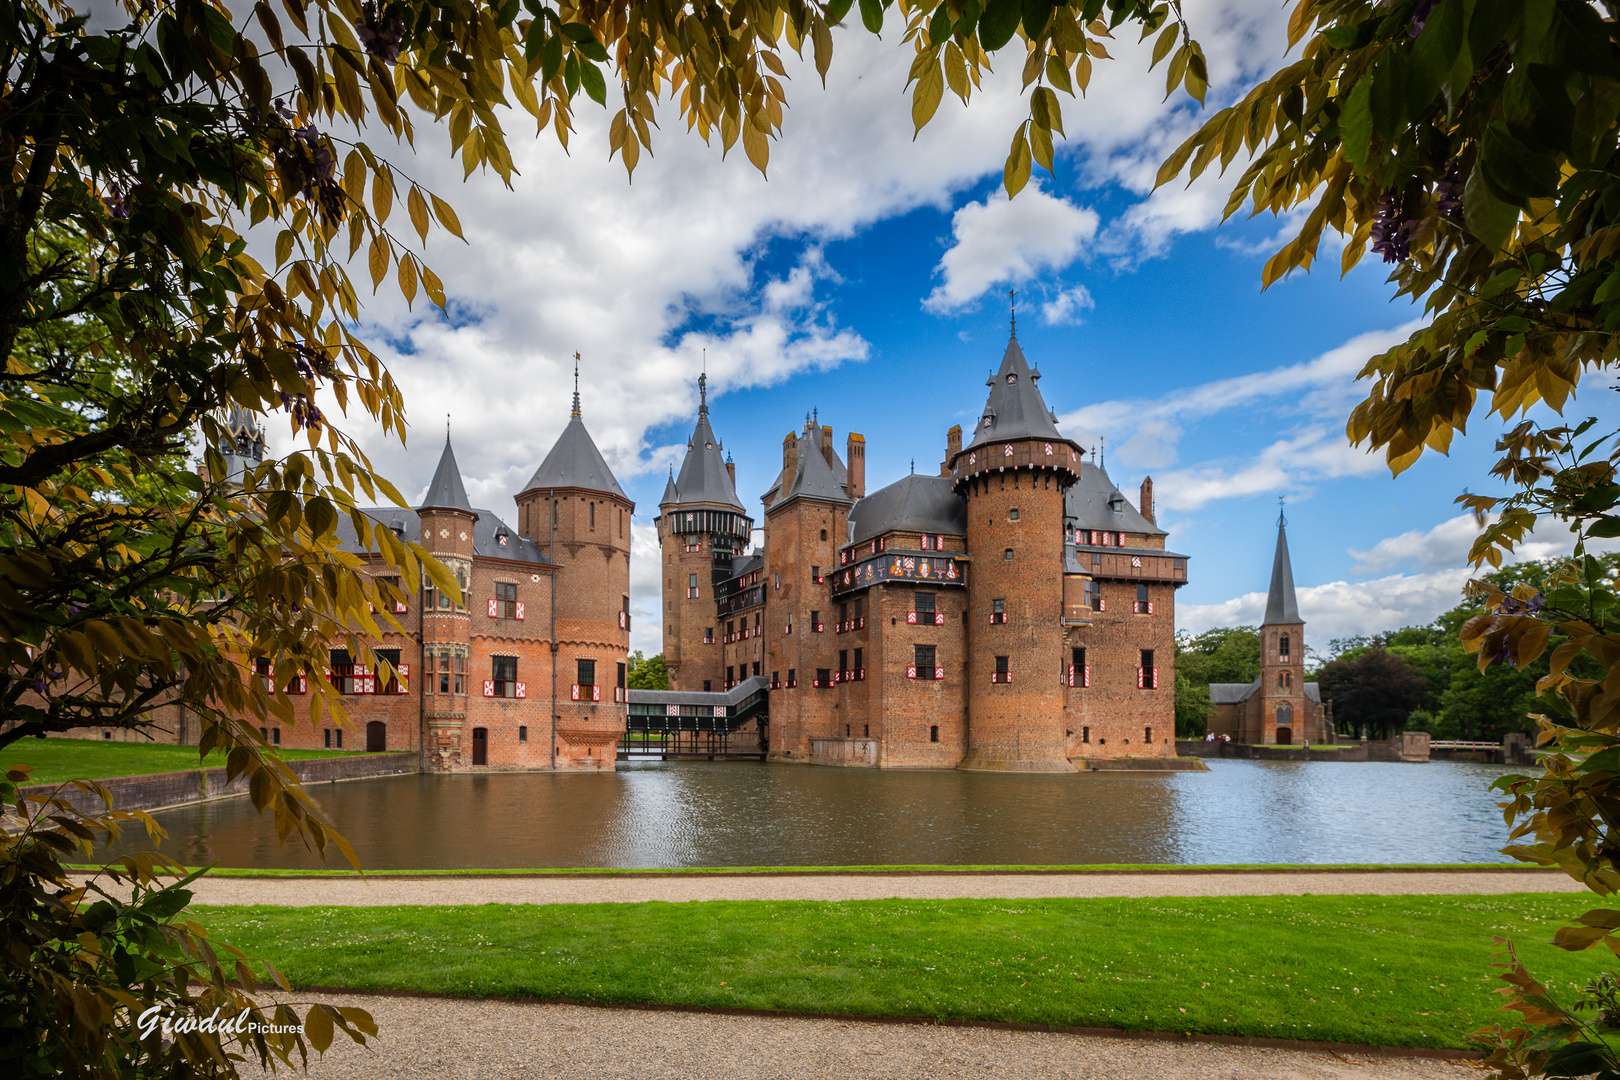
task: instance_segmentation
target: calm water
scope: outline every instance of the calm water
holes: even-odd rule
[[[1507,834],[1488,784],[1505,770],[1492,765],[1213,761],[1210,773],[1001,776],[944,771],[902,772],[736,763],[683,763],[625,767],[612,774],[417,775],[313,786],[309,791],[325,815],[349,838],[367,869],[486,867],[660,867],[748,865],[1439,862],[1509,861],[1498,853]],[[157,813],[170,835],[162,850],[188,865],[315,867],[323,864],[300,846],[278,847],[271,817],[257,815],[244,798]]]

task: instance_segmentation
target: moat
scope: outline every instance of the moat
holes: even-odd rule
[[[1506,770],[1495,765],[1213,761],[1210,773],[1017,776],[939,771],[904,773],[743,763],[634,766],[606,774],[415,775],[313,786],[310,792],[323,813],[348,837],[366,869],[577,867],[663,868],[755,865],[1213,863],[1424,863],[1501,861],[1507,834],[1488,783]],[[272,820],[238,798],[158,812],[155,817],[170,833],[161,850],[190,866],[310,868],[323,864],[300,846],[278,847]],[[114,854],[147,847],[137,827]]]

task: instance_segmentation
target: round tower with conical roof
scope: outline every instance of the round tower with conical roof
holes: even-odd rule
[[[533,541],[558,568],[553,577],[551,648],[556,705],[555,767],[613,769],[616,743],[624,729],[627,706],[626,677],[630,629],[629,590],[633,502],[623,492],[583,423],[577,381],[570,421],[518,498],[520,535]]]
[[[990,771],[1075,771],[1067,755],[1064,725],[1063,527],[1065,490],[1080,476],[1081,448],[1062,436],[1038,389],[1039,371],[1028,366],[1014,332],[999,368],[988,382],[990,392],[970,442],[953,455],[949,465],[955,491],[967,500],[967,546],[973,557],[968,579],[966,692],[968,717],[967,752],[961,768]]]
[[[424,587],[422,619],[423,662],[421,676],[429,679],[440,664],[461,683],[468,673],[470,652],[470,617],[465,603],[470,586],[474,547],[473,532],[478,516],[469,502],[447,430],[446,443],[434,475],[418,511],[421,543],[459,582],[464,602],[459,605],[441,589]],[[467,697],[463,694],[441,694],[422,696],[426,724],[425,749],[429,768],[447,770],[473,763],[469,734],[465,746],[463,738],[467,712]]]
[[[733,557],[746,552],[753,525],[736,493],[732,467],[722,458],[722,447],[710,424],[705,375],[699,377],[700,405],[697,419],[679,474],[672,471],[661,500],[657,522],[663,578],[663,655],[671,690],[723,690],[724,643],[719,632],[714,590],[716,581],[729,576]]]

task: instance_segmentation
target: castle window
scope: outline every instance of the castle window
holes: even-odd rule
[[[869,724],[863,724],[863,737],[870,737],[870,728]]]
[[[1159,674],[1154,662],[1155,658],[1154,650],[1140,650],[1140,665],[1138,669],[1138,689],[1157,690],[1159,687]]]
[[[1279,638],[1278,645],[1279,659],[1283,662],[1288,662],[1290,658],[1290,636],[1287,634],[1282,634]]]
[[[1100,611],[1106,610],[1106,602],[1101,593],[1100,583],[1094,579],[1087,579],[1085,587],[1088,604],[1093,610]]]
[[[329,681],[340,694],[357,694],[363,691],[359,688],[364,679],[356,676],[354,662],[346,649],[336,649],[329,652]]]
[[[854,651],[854,665],[853,676],[858,680],[864,680],[864,673],[863,648],[856,648]]]
[[[828,532],[825,528],[820,531],[820,539],[825,542],[828,538]]]
[[[506,697],[517,697],[517,656],[493,656],[492,661],[492,675],[493,693],[489,696]]]
[[[1082,647],[1076,647],[1071,649],[1071,663],[1068,670],[1067,682],[1068,686],[1078,688],[1088,688],[1091,684],[1090,671],[1087,661],[1086,649]]]
[[[520,725],[518,731],[518,741],[521,743],[527,743],[527,726]]]
[[[780,688],[780,671],[772,671],[770,678],[770,689],[774,690]]]
[[[714,644],[714,627],[706,627],[704,633],[704,644]]]
[[[1285,702],[1278,705],[1276,709],[1276,724],[1279,726],[1287,726],[1291,725],[1292,719],[1292,709],[1290,704]]]
[[[796,687],[796,669],[788,669],[787,688],[791,689]]]
[[[932,680],[942,677],[942,670],[936,667],[936,647],[931,645],[914,645],[914,664],[908,671],[908,677],[919,679]]]
[[[1144,742],[1150,745],[1153,741],[1153,731],[1152,727],[1145,727],[1145,733]]]
[[[936,596],[932,593],[919,592],[914,594],[914,611],[908,615],[908,623],[919,625],[935,625],[942,624],[943,616],[936,612],[935,604]]]
[[[1150,615],[1154,613],[1154,606],[1149,597],[1148,585],[1139,583],[1136,588],[1136,599],[1133,605],[1133,611],[1137,614],[1146,614]]]
[[[323,729],[324,743],[324,747],[330,749],[332,746],[332,733],[331,729]],[[110,737],[110,733],[104,733],[104,737]]]
[[[992,610],[990,620],[992,625],[1006,624],[1007,618],[1004,598],[992,599]]]
[[[1016,507],[1009,510],[1009,521],[1013,521],[1015,522],[1019,520],[1019,511]]]
[[[1013,548],[1008,548],[1004,550],[1004,561],[1013,561],[1015,556]]]
[[[551,516],[551,525],[556,526],[559,522],[559,513],[557,500],[554,498],[550,500]]]
[[[280,729],[279,727],[271,729],[271,741],[273,745],[279,746],[281,743]]]
[[[760,675],[760,662],[756,661],[752,663],[752,675],[756,677]]]
[[[780,578],[780,573],[773,573],[773,586],[775,590],[779,591],[781,587]]]
[[[703,692],[711,692],[711,680],[703,680]]]
[[[935,743],[939,743],[939,730],[938,725],[930,725],[930,742]]]
[[[626,686],[627,667],[626,663],[618,663],[616,666],[616,685],[619,689],[623,690]],[[622,699],[625,695],[621,694]]]
[[[597,502],[593,501],[589,503],[589,529],[594,530],[596,522],[596,515],[595,510]]]
[[[689,581],[687,591],[687,598],[699,598],[699,591],[697,581],[697,574],[689,574]]]
[[[725,688],[729,689],[735,684],[735,677],[734,666],[727,666],[726,673]]]
[[[399,680],[400,649],[377,649],[373,651],[378,661],[385,661],[389,668],[389,673],[386,677],[386,682],[378,685],[376,692],[384,694],[400,694],[406,692]]]
[[[996,683],[1003,683],[1010,684],[1011,680],[1009,663],[1010,659],[1008,656],[995,656],[995,670],[992,681]]]
[[[846,723],[846,738],[850,737],[851,731],[851,726]]]
[[[1090,744],[1090,731],[1089,726],[1082,726],[1081,742],[1085,744]]]
[[[467,657],[465,653],[456,652],[453,657],[453,693],[459,695],[464,695],[466,691],[466,677]]]
[[[848,650],[839,650],[838,655],[838,669],[841,683],[849,671],[848,662]]]
[[[811,632],[816,633],[820,633],[824,632],[824,625],[821,620],[819,610],[811,610],[810,617]]]
[[[517,587],[516,583],[496,582],[495,587],[495,598],[492,605],[493,609],[490,614],[499,618],[514,619],[518,616]]]
[[[259,676],[262,687],[266,693],[274,693],[274,687],[271,675],[271,661],[267,658],[257,658],[255,662],[255,672]]]
[[[818,688],[829,688],[831,685],[831,670],[818,668],[814,682],[814,686]]]

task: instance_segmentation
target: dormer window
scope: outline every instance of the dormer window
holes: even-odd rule
[[[1122,514],[1125,503],[1123,496],[1119,493],[1115,492],[1108,498],[1108,506],[1111,512],[1115,514]]]
[[[1011,385],[1017,381],[1017,372],[1009,372],[1006,377],[1006,382]]]

